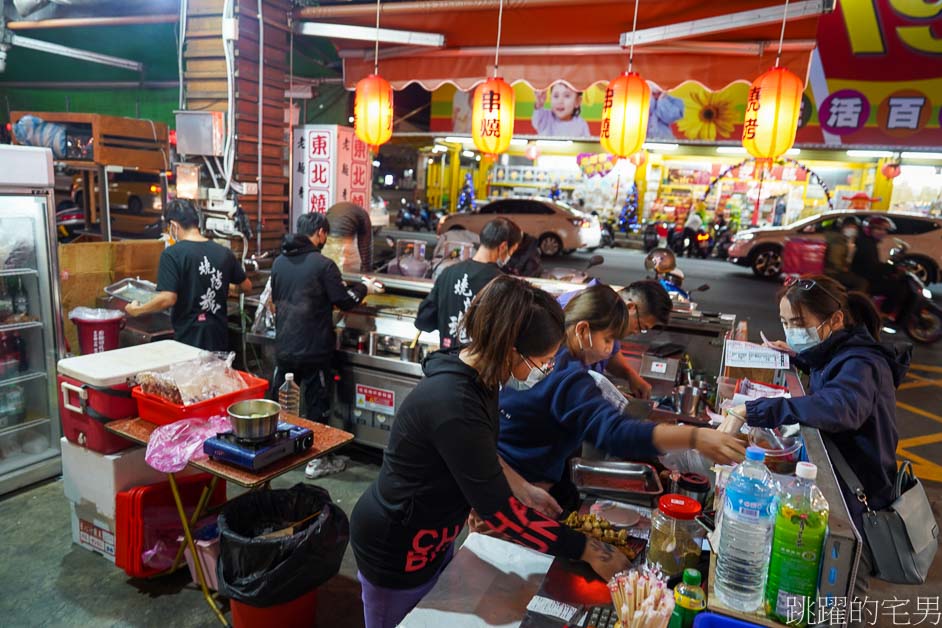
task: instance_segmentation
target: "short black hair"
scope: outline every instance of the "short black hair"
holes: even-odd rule
[[[495,249],[505,242],[511,247],[519,244],[522,238],[522,232],[517,224],[506,218],[500,217],[492,220],[485,224],[480,233],[480,240],[482,245],[486,248],[491,249]]]
[[[199,227],[200,221],[199,214],[192,202],[186,199],[174,199],[169,202],[164,213],[164,220],[168,223],[173,220],[178,223],[185,229],[190,229]]]
[[[859,223],[858,219],[854,216],[844,216],[839,222],[839,226],[844,227],[850,225],[855,227],[859,227]]]
[[[669,295],[665,288],[656,280],[642,280],[634,282],[620,292],[621,297],[637,305],[643,315],[653,316],[661,325],[666,325],[669,321],[673,305]]]
[[[296,233],[301,236],[310,237],[322,229],[329,232],[329,223],[325,214],[314,212],[301,214],[297,219],[296,228]]]

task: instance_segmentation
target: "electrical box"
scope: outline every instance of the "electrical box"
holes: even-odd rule
[[[224,112],[208,111],[176,111],[177,152],[182,155],[213,156],[220,157],[224,155],[225,139],[225,125]]]

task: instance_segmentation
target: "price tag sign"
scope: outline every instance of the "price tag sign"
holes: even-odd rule
[[[725,350],[725,357],[726,367],[761,368],[779,370],[788,369],[790,365],[789,356],[785,353],[753,343],[727,340]]]
[[[650,366],[651,373],[661,374],[665,374],[667,370],[668,363],[663,361],[653,361]]]

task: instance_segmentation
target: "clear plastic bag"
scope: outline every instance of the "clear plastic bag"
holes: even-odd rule
[[[199,419],[186,419],[162,426],[154,430],[148,443],[145,460],[149,466],[161,472],[170,473],[181,471],[191,460],[201,460],[207,458],[203,450],[203,444],[206,439],[231,430],[231,423],[227,416],[214,416],[207,420]]]
[[[69,320],[77,319],[82,320],[103,321],[120,319],[125,317],[125,313],[119,310],[100,308],[76,307],[69,312]]]
[[[139,373],[135,379],[145,393],[158,396],[178,405],[190,405],[226,394],[244,389],[247,385],[238,372],[231,367],[235,354],[203,352],[199,358],[174,365],[163,371],[158,372],[150,371]]]

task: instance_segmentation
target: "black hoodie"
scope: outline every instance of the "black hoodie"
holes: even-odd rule
[[[476,371],[460,360],[457,349],[432,353],[423,364],[425,377],[403,402],[395,419],[380,474],[359,500],[351,516],[351,537],[358,568],[365,578],[374,585],[396,589],[411,589],[425,584],[435,576],[473,507],[490,526],[515,542],[549,554],[578,559],[584,550],[586,537],[524,506],[513,497],[498,460],[497,443],[499,425],[498,390],[483,387]]]
[[[276,335],[276,360],[279,365],[325,367],[329,362],[335,348],[335,336],[332,311],[334,306],[346,311],[356,306],[367,294],[366,286],[360,284],[345,286],[336,263],[320,254],[308,237],[294,234],[284,236],[281,255],[274,261],[271,274],[272,300],[275,305]]]
[[[895,408],[895,391],[908,369],[910,349],[908,345],[903,349],[892,348],[876,342],[864,327],[836,331],[824,341],[798,354],[795,359],[796,366],[811,374],[809,395],[790,399],[776,398],[754,400],[746,403],[748,425],[766,427],[797,423],[817,428],[834,442],[864,487],[871,508],[877,510],[890,505],[896,474],[896,451],[898,439]],[[856,524],[861,529],[863,507],[841,479],[842,492]]]

